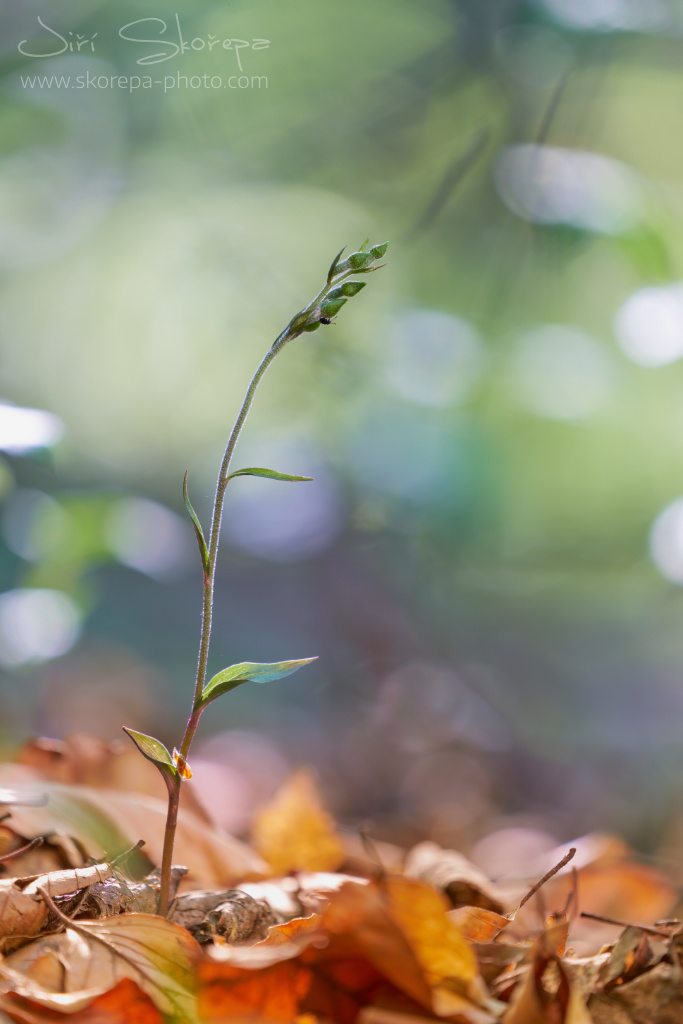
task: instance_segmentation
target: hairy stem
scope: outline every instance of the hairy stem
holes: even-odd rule
[[[360,253],[352,254],[343,264],[339,263],[341,252],[333,262],[325,285],[308,305],[297,314],[265,353],[250,383],[239,413],[230,433],[218,474],[206,563],[204,570],[204,597],[202,607],[202,628],[193,706],[186,725],[176,762],[176,774],[165,776],[168,789],[168,809],[162,859],[159,913],[165,915],[168,910],[173,852],[182,778],[189,778],[186,762],[203,710],[201,702],[205,684],[211,638],[211,624],[218,543],[230,463],[260,382],[275,356],[291,341],[305,331],[329,323],[347,297],[340,298],[339,290],[321,311],[321,306],[331,291],[356,273],[365,273],[377,268],[369,265],[385,253],[387,243],[360,258]],[[356,283],[355,288],[342,294],[351,297],[362,287]]]
[[[205,684],[211,634],[215,572],[226,487],[233,453],[260,383],[267,369],[285,345],[302,333],[307,315],[313,313],[334,285],[349,274],[345,274],[329,281],[310,304],[299,314],[277,338],[260,363],[249,385],[239,413],[232,429],[222,460],[217,480],[208,550],[208,566],[204,573],[202,614],[200,643],[192,711],[188,720],[180,749],[179,769],[187,759],[199,722],[202,710],[197,708]],[[173,851],[182,780],[180,775],[168,781],[168,807],[162,859],[158,914],[165,915],[168,909]]]

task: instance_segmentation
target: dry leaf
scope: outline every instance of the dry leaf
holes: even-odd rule
[[[469,990],[470,984],[478,977],[478,968],[474,951],[458,927],[447,915],[448,905],[444,897],[429,886],[414,879],[396,875],[386,878],[386,887],[391,915],[398,924],[414,952],[425,973],[426,980],[430,986],[436,986],[446,980],[461,985],[464,994]]]
[[[448,912],[448,918],[458,926],[465,938],[471,942],[484,943],[490,942],[503,930],[510,924],[510,919],[494,912],[477,907],[462,906]]]
[[[130,847],[140,839],[145,839],[145,851],[152,862],[161,863],[167,806],[165,801],[139,794],[129,794],[118,791],[45,783],[41,785],[48,798],[46,806],[13,808],[11,824],[18,833],[28,838],[51,832],[65,833],[74,837],[88,854],[97,860]],[[266,863],[244,843],[207,825],[189,811],[180,809],[174,852],[175,863],[187,865],[195,883],[208,886],[227,887],[247,877],[261,877],[269,872]]]
[[[322,805],[316,784],[309,772],[304,770],[293,773],[278,790],[270,802],[257,814],[252,827],[253,842],[257,850],[277,874],[286,874],[292,871],[334,871],[345,860],[345,851],[335,829],[334,822]]]
[[[123,978],[131,978],[150,997],[161,1013],[179,1024],[189,1024],[196,1020],[195,967],[200,955],[200,949],[192,937],[179,926],[154,915],[132,914],[97,922],[80,922],[56,938],[51,936],[36,940],[31,948],[0,965],[0,972],[10,990],[45,1007],[58,1010],[81,1009],[96,997],[110,990]],[[41,986],[36,980],[45,970],[40,958],[56,955],[64,969],[62,992],[55,992]]]
[[[161,1014],[147,995],[131,979],[122,979],[112,990],[90,999],[84,1009],[68,1012],[68,1016],[45,1007],[29,999],[11,994],[0,996],[0,1003],[12,1017],[6,1017],[0,1010],[0,1024],[10,1020],[19,1024],[46,1024],[56,1022],[63,1024],[164,1024]]]
[[[479,869],[458,852],[443,849],[434,842],[424,841],[413,848],[407,855],[404,870],[406,875],[419,879],[445,892],[454,908],[463,905],[478,907],[500,913],[504,910],[501,893]]]
[[[0,880],[0,948],[4,951],[15,945],[17,939],[34,936],[39,933],[47,917],[47,908],[42,900],[27,895],[15,886],[15,879]]]
[[[228,1021],[245,1022],[259,1019],[274,1024],[291,1024],[311,983],[311,971],[296,960],[286,960],[259,971],[248,971],[231,965],[206,962],[200,965],[199,972],[200,988],[198,1000],[199,1016],[203,1024],[224,1024]]]

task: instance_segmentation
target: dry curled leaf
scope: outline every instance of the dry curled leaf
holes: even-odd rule
[[[59,935],[36,940],[31,946],[0,965],[0,972],[6,988],[49,1009],[60,1010],[82,1009],[96,997],[109,991],[123,978],[132,979],[168,1019],[179,1024],[189,1024],[196,1020],[195,971],[200,951],[194,939],[179,926],[154,915],[130,914],[98,922],[80,922]],[[62,991],[54,991],[55,973],[49,974],[49,987],[44,987],[37,979],[47,980],[45,959],[55,958],[63,967]]]
[[[411,849],[407,855],[404,870],[406,875],[419,879],[445,892],[453,907],[465,906],[478,907],[498,913],[503,911],[503,903],[501,895],[496,887],[480,870],[457,851],[442,849],[436,842],[424,841]]]
[[[255,818],[252,828],[254,846],[276,874],[286,874],[292,871],[333,871],[341,865],[345,858],[344,848],[336,832],[333,820],[323,806],[315,782],[309,772],[302,770],[292,774]]]

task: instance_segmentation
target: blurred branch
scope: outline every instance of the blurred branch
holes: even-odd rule
[[[457,188],[464,180],[469,172],[475,165],[489,142],[491,134],[489,128],[484,128],[475,139],[473,143],[467,151],[456,158],[449,167],[434,195],[427,205],[422,215],[411,229],[407,232],[407,238],[414,238],[423,233],[430,228]]]

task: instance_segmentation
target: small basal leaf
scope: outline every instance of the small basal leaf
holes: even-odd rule
[[[218,697],[227,692],[246,682],[255,682],[259,683],[270,682],[285,677],[318,658],[311,658],[275,663],[242,663],[231,666],[218,673],[205,685],[200,699],[194,709],[205,707]]]
[[[227,477],[226,481],[239,476],[253,476],[289,482],[295,482],[312,481],[313,477],[286,474],[264,468],[254,467],[237,470]]]
[[[123,727],[124,731],[128,734],[144,757],[154,763],[164,776],[166,782],[176,779],[178,775],[178,771],[168,750],[159,740],[145,734],[138,732],[127,727]]]
[[[200,552],[204,572],[208,574],[209,568],[209,556],[207,547],[200,522],[189,499],[187,487],[187,472],[186,470],[183,483],[183,493],[185,505],[192,521]]]

